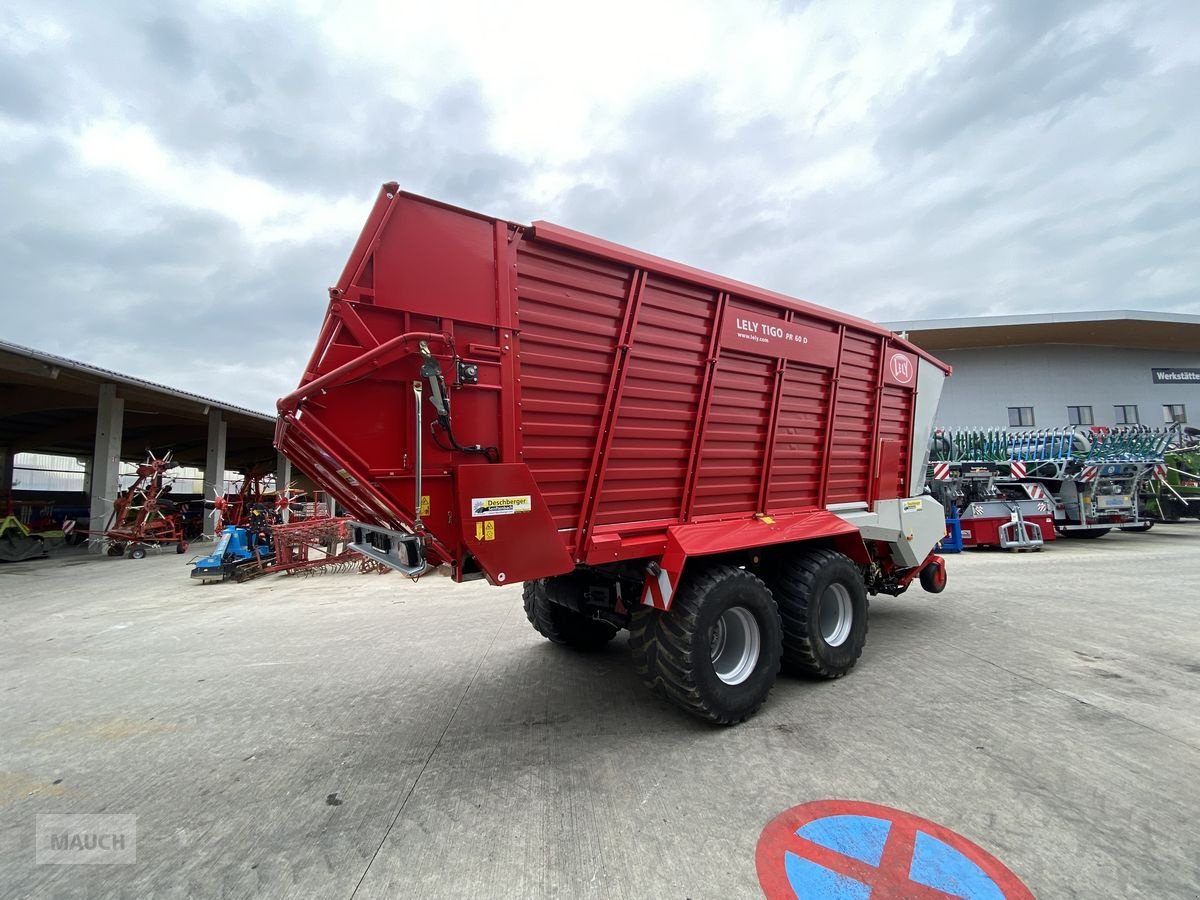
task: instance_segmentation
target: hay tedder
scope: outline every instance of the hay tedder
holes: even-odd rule
[[[90,539],[108,542],[107,555],[115,557],[127,555],[133,559],[145,558],[148,548],[174,545],[177,553],[182,554],[189,548],[184,536],[181,505],[167,498],[172,482],[167,473],[176,466],[168,453],[160,458],[150,454],[146,462],[137,467],[135,481],[112,501],[113,510],[105,530],[88,532]]]
[[[267,497],[269,490],[264,473],[256,470],[247,473],[235,493],[225,493],[205,502],[205,506],[213,510],[213,519],[212,534],[221,535],[225,527],[231,526],[245,527],[250,523],[251,513],[255,507],[276,503],[276,499]],[[285,507],[288,501],[280,494]]]
[[[1097,538],[1116,527],[1131,531],[1147,530],[1151,524],[1142,517],[1137,497],[1146,481],[1165,476],[1164,451],[1178,436],[1178,430],[1132,426],[1113,428],[1067,428],[1019,431],[1000,429],[943,429],[934,434],[931,446],[931,488],[936,496],[950,498],[960,514],[964,545],[994,544],[1009,548],[1034,547],[1052,537],[1051,530],[1065,537]]]

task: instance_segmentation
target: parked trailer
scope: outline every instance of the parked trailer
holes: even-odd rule
[[[1054,502],[1041,486],[1013,481],[1025,474],[1025,463],[1014,458],[1015,448],[1000,430],[939,429],[931,437],[929,476],[929,491],[957,518],[963,547],[997,547],[1010,550],[1038,550],[1055,538]]]
[[[551,641],[586,649],[602,646],[627,627],[636,667],[649,686],[688,711],[720,724],[741,721],[762,705],[781,666],[827,679],[844,675],[865,646],[868,593],[901,594],[915,578],[934,593],[945,588],[945,564],[931,552],[944,532],[943,508],[922,493],[929,433],[948,366],[875,324],[625,248],[542,221],[526,227],[406,194],[386,184],[335,288],[315,349],[297,390],[280,401],[276,446],[328,490],[352,517],[356,549],[414,578],[438,565],[456,581],[523,582],[524,609],[533,627]]]
[[[957,521],[963,547],[997,547],[1008,550],[1040,550],[1046,542],[1055,539],[1054,504],[1040,487],[1012,481],[1012,468],[1010,460],[967,461],[946,459],[951,454],[945,442],[948,437],[939,430],[931,441],[931,461],[928,474],[930,492]]]
[[[964,467],[983,465],[1007,472],[1007,478],[998,477],[993,488],[1012,497],[1015,491],[1030,498],[1019,505],[1051,503],[1054,527],[1061,536],[1089,538],[1104,536],[1115,526],[1125,530],[1145,530],[1150,526],[1140,515],[1137,497],[1143,483],[1161,471],[1165,449],[1177,434],[1177,430],[1134,427],[1061,428],[1034,430],[976,429],[939,429],[933,440],[933,468],[936,476],[940,459]]]

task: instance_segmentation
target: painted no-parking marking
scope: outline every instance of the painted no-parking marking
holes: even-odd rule
[[[783,812],[764,827],[756,849],[756,864],[759,880],[768,900],[823,898],[830,900],[886,900],[893,898],[936,900],[955,897],[971,900],[1033,900],[1033,895],[1017,876],[991,854],[949,829],[901,810],[859,801],[826,800],[806,803]]]

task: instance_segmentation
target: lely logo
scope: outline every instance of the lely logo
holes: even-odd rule
[[[912,381],[913,377],[913,367],[908,357],[900,353],[896,353],[891,357],[890,364],[891,374],[896,381],[902,384],[906,384]]]

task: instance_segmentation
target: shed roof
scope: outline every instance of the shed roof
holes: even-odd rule
[[[1099,310],[1090,311],[1004,316],[988,316],[896,321],[884,324],[895,332],[907,334],[908,340],[929,351],[1042,344],[1062,344],[1200,352],[1200,316],[1185,314],[1130,310]]]
[[[227,463],[230,469],[262,464],[274,465],[273,434],[275,420],[273,416],[114,371],[0,340],[0,444],[14,452],[35,451],[82,457],[90,457],[94,447],[98,395],[101,384],[115,384],[125,404],[122,458],[138,460],[150,449],[160,452],[171,449],[179,463],[203,466],[207,445],[207,417],[210,409],[220,409],[227,424]]]

